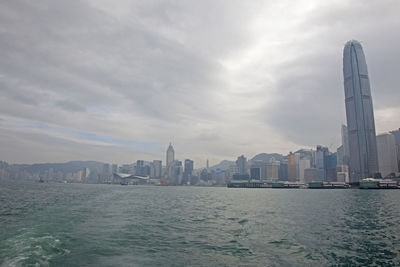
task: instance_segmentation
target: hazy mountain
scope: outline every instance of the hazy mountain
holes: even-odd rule
[[[217,169],[224,170],[228,170],[231,165],[235,165],[235,161],[232,161],[224,160],[222,161],[218,164],[210,167],[210,169],[216,170]]]
[[[273,158],[278,161],[282,160],[283,156],[283,155],[276,153],[270,153],[272,154],[265,153],[262,153],[258,154],[248,161],[252,162],[256,161],[271,162],[269,161]]]

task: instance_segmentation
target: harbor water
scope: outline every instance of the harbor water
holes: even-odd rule
[[[238,265],[255,266],[388,265],[400,265],[400,190],[367,190],[339,189],[335,190],[261,189],[197,187],[131,186],[18,182],[0,181],[0,266],[189,266],[234,266]]]

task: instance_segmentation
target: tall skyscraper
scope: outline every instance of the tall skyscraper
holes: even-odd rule
[[[344,78],[345,100],[350,158],[349,162],[350,172],[350,182],[357,182],[361,179],[374,176],[379,170],[378,163],[377,149],[375,127],[372,100],[369,79],[365,57],[361,44],[357,41],[352,40],[346,43],[343,54],[343,72]]]
[[[166,166],[168,166],[173,163],[175,159],[174,156],[175,153],[171,143],[170,143],[166,153]]]

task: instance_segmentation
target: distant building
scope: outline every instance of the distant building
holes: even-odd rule
[[[193,160],[187,159],[186,159],[184,163],[183,183],[183,184],[187,184],[191,182],[190,181],[192,174],[194,166],[194,164]]]
[[[291,151],[288,156],[288,181],[293,182],[295,182],[297,180],[296,173],[296,160],[295,153],[294,155]]]
[[[250,179],[248,178],[250,178],[248,174],[233,174],[232,176],[232,180],[246,180],[246,181]]]
[[[395,136],[389,133],[379,134],[376,138],[377,142],[378,155],[379,165],[379,170],[383,178],[389,175],[398,171],[396,147]]]
[[[137,160],[136,165],[135,171],[135,175],[143,176],[145,175],[144,162],[143,160]]]
[[[280,181],[288,181],[288,162],[286,161],[281,161],[280,164],[279,168],[278,177]]]
[[[358,41],[353,40],[346,43],[343,53],[343,69],[345,96],[345,101],[348,132],[349,151],[350,159],[349,163],[350,171],[350,182],[357,182],[364,178],[372,177],[379,171],[377,149],[374,115],[369,78],[366,61],[363,49],[361,45]]]
[[[170,143],[168,148],[166,152],[166,166],[167,166],[173,163],[175,159],[175,153],[174,148],[173,148],[171,143]]]
[[[330,154],[325,157],[326,178],[326,181],[330,181],[332,182],[337,181],[337,176],[336,172],[337,164],[337,158],[336,154]]]
[[[153,178],[158,178],[158,179],[162,177],[162,161],[160,160],[153,160],[153,161],[150,165],[150,177]]]
[[[316,161],[317,177],[317,181],[325,181],[326,179],[326,174],[325,159],[328,153],[328,148],[319,145],[317,146],[316,155]]]
[[[238,157],[236,161],[236,164],[239,170],[239,174],[243,175],[246,174],[247,174],[247,161],[246,157],[243,156],[245,155],[242,155]]]
[[[182,162],[180,161],[175,160],[170,164],[168,178],[169,181],[168,181],[170,185],[179,185],[182,183],[183,171]]]
[[[304,169],[304,182],[307,183],[314,181],[317,181],[317,169],[315,168],[308,168]]]
[[[268,163],[267,164],[267,180],[277,181],[279,177],[279,171],[280,163],[276,161]]]
[[[336,171],[337,175],[337,181],[340,182],[349,182],[349,178],[348,167],[347,165],[337,165]]]
[[[253,180],[261,180],[261,168],[259,167],[251,167],[250,170],[250,179]]]
[[[305,181],[304,170],[309,168],[311,167],[310,164],[310,160],[308,159],[300,159],[299,162],[299,178],[300,182],[304,183]]]
[[[118,165],[116,164],[112,164],[111,169],[112,169],[112,173],[117,173],[118,171]]]
[[[390,132],[395,138],[396,150],[397,156],[397,160],[398,172],[400,172],[400,129],[396,130],[394,130]]]

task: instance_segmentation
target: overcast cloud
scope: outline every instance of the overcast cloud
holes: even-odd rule
[[[322,143],[335,151],[340,142],[340,124],[346,122],[342,70],[342,50],[347,40],[356,39],[362,42],[370,74],[377,134],[399,128],[400,101],[399,48],[400,37],[399,0],[305,1],[75,1],[22,1],[1,1],[0,9],[0,160],[29,163],[38,162],[61,162],[71,160],[98,160],[113,163],[130,163],[140,159],[164,159],[164,153],[170,141],[174,144],[177,159],[193,158],[197,167],[204,166],[207,157],[212,165],[223,159],[232,159],[241,154],[251,157],[260,152],[276,152],[285,154],[303,147],[310,148]]]

